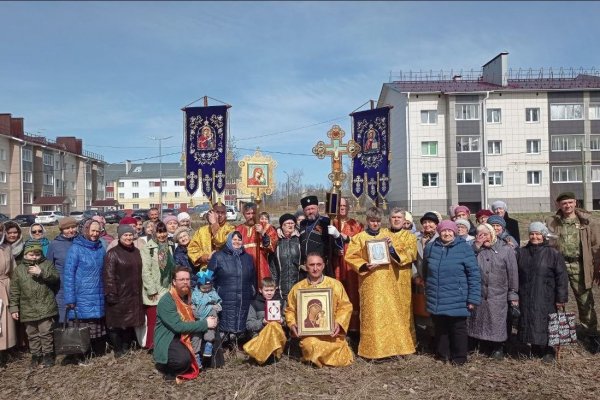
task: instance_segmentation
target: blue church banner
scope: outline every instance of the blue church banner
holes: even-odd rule
[[[384,198],[389,190],[389,119],[390,107],[384,107],[375,109],[357,112],[352,114],[353,122],[353,140],[359,144],[361,150],[353,160],[352,193],[357,198],[361,197],[365,191],[368,197],[375,201],[380,194]]]
[[[191,196],[200,188],[206,197],[211,198],[213,190],[220,194],[224,191],[226,182],[225,177],[227,128],[227,114],[228,106],[193,107],[184,108],[185,120],[186,181],[186,190]]]

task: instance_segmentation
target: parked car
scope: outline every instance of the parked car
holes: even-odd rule
[[[107,211],[103,213],[106,223],[111,223],[109,224],[117,223],[126,216],[126,212],[122,210],[110,210],[112,211]]]
[[[21,214],[23,215],[18,215],[12,220],[19,224],[19,226],[29,226],[33,225],[36,221],[36,216],[33,214]]]
[[[208,204],[202,204],[194,206],[186,211],[191,215],[197,215],[201,218],[203,218],[210,209],[210,205]]]
[[[226,219],[229,221],[234,221],[238,219],[238,211],[232,206],[226,206]]]
[[[162,215],[163,217],[168,215],[172,215],[176,216],[178,214],[178,210],[173,209],[169,208],[164,208],[162,211]]]
[[[93,217],[98,215],[102,215],[102,212],[98,210],[85,210],[83,213],[82,219],[89,219]]]
[[[62,212],[58,211],[43,211],[38,213],[34,222],[46,225],[57,225],[60,219],[64,218],[66,216]]]
[[[150,209],[136,209],[138,210],[133,210],[133,212],[131,214],[132,217],[141,217],[143,220],[144,221],[148,220],[148,218],[147,214],[149,210]]]
[[[5,222],[9,220],[10,219],[7,215],[0,213],[0,222]]]
[[[69,215],[69,217],[71,217],[75,219],[76,221],[80,221],[83,219],[84,213],[83,211],[71,211]]]

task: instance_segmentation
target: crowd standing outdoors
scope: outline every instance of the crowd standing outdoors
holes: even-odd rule
[[[47,238],[45,226],[33,224],[25,241],[20,225],[10,221],[0,225],[0,367],[5,367],[9,359],[7,350],[24,343],[26,335],[33,368],[54,366],[53,330],[59,320],[90,327],[91,345],[88,353],[64,358],[61,363],[85,363],[111,349],[117,359],[138,346],[152,353],[157,368],[170,380],[194,379],[205,368],[223,366],[223,351],[243,349],[258,366],[278,361],[287,347],[299,345],[302,360],[315,366],[343,367],[354,363],[353,345],[364,360],[379,360],[411,355],[419,349],[455,366],[467,363],[469,351],[477,350],[500,362],[505,356],[512,329],[511,316],[517,311],[518,340],[530,348],[531,355],[552,363],[556,357],[547,336],[549,314],[565,307],[569,283],[577,301],[581,337],[590,353],[599,351],[597,318],[591,288],[600,281],[600,223],[586,211],[576,208],[575,194],[566,191],[556,198],[557,212],[550,219],[529,224],[527,243],[521,248],[517,221],[509,217],[507,203],[495,200],[490,210],[479,210],[472,221],[470,209],[462,204],[451,207],[449,220],[436,211],[425,212],[416,225],[411,213],[399,207],[389,210],[389,228],[382,227],[385,214],[379,207],[367,208],[364,222],[349,218],[349,202],[342,198],[338,216],[333,220],[320,214],[317,196],[301,198],[301,211],[281,214],[275,227],[269,215],[250,202],[242,206],[243,223],[235,227],[226,220],[226,206],[217,202],[206,215],[206,224],[193,232],[190,215],[184,212],[159,219],[158,209],[150,209],[147,221],[125,216],[119,223],[116,239],[107,234],[103,216],[77,223],[73,218],[61,219],[57,238]],[[302,302],[310,292],[329,294]]]

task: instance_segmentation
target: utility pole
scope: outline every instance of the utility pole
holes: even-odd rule
[[[151,136],[153,137],[148,137],[152,140],[155,140],[159,142],[159,217],[162,221],[163,200],[162,169],[162,141],[172,138],[174,136],[162,137],[157,137]]]
[[[282,171],[286,174],[287,178],[286,189],[286,209],[290,210],[289,209],[289,189],[290,179],[289,174],[285,171]]]

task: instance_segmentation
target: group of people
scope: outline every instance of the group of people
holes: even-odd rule
[[[517,222],[509,217],[507,204],[497,200],[490,210],[479,211],[473,224],[468,207],[454,206],[447,221],[434,211],[423,214],[418,230],[410,213],[398,207],[389,211],[389,228],[382,227],[384,212],[375,206],[366,210],[365,225],[349,217],[349,203],[342,198],[336,219],[320,214],[316,196],[301,198],[302,212],[281,214],[278,228],[271,224],[270,216],[249,202],[242,207],[244,222],[236,227],[227,222],[225,205],[217,202],[206,215],[207,224],[192,232],[190,216],[185,212],[159,220],[158,209],[150,209],[146,222],[128,216],[119,222],[116,239],[107,234],[102,216],[79,223],[68,217],[59,222],[60,233],[53,241],[46,239],[44,226],[35,223],[30,229],[30,239],[24,242],[18,225],[9,221],[0,227],[0,363],[6,364],[6,350],[20,342],[17,321],[24,326],[34,367],[55,365],[52,331],[57,319],[90,327],[90,354],[66,357],[63,362],[87,363],[90,356],[103,354],[109,344],[117,358],[127,353],[136,342],[152,353],[158,369],[171,379],[194,379],[203,367],[223,365],[223,349],[241,347],[259,365],[279,359],[292,338],[298,338],[303,360],[317,366],[348,366],[355,360],[347,336],[358,342],[358,356],[375,361],[415,353],[418,342],[430,341],[437,358],[459,365],[466,362],[470,343],[496,359],[504,358],[504,345],[511,331],[511,316],[518,310],[518,338],[546,362],[554,359],[553,349],[548,346],[548,314],[565,307],[569,281],[577,301],[581,326],[586,337],[597,342],[597,323],[590,286],[599,280],[600,232],[597,222],[587,213],[575,207],[575,195],[563,192],[556,200],[559,211],[545,223],[535,221],[529,225],[527,244],[521,248]],[[432,338],[416,336],[420,325],[433,329]],[[421,287],[425,301],[423,309],[418,311],[415,297]]]

